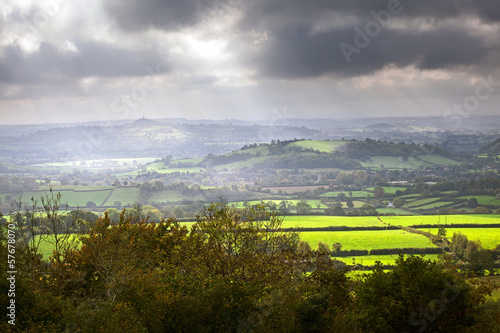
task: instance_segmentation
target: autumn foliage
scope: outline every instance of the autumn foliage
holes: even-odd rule
[[[400,257],[394,270],[386,273],[379,267],[372,273],[360,279],[349,278],[344,264],[331,259],[328,253],[300,244],[298,234],[282,230],[283,218],[266,210],[263,205],[242,209],[230,208],[222,204],[213,204],[200,211],[195,224],[189,229],[173,219],[152,223],[121,214],[119,221],[113,223],[108,215],[87,224],[87,229],[78,236],[79,246],[67,249],[47,263],[29,251],[20,249],[18,296],[19,309],[16,327],[8,326],[4,320],[0,325],[0,330],[33,332],[318,332],[416,332],[426,328],[436,332],[461,331],[494,331],[500,308],[498,303],[484,301],[492,287],[465,279],[452,268],[433,263],[420,257]],[[0,251],[5,258],[5,238],[2,238]],[[0,263],[2,272],[7,271],[4,259]],[[2,293],[2,307],[7,300]],[[4,288],[5,278],[0,283]],[[33,284],[36,275],[36,289]]]

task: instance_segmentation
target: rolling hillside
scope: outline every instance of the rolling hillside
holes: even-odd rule
[[[382,168],[393,169],[415,169],[419,167],[456,165],[461,164],[455,155],[439,147],[427,145],[426,146],[389,143],[367,139],[366,141],[297,140],[272,142],[271,144],[260,144],[246,145],[238,151],[222,155],[216,155],[210,154],[202,159],[181,160],[164,163],[150,164],[147,169],[151,171],[156,171],[162,173],[169,173],[173,170],[195,172],[208,169],[213,169],[222,171],[239,170],[246,168],[286,169],[338,169],[342,170],[365,169],[378,169]]]

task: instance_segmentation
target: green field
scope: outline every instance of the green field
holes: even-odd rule
[[[400,215],[414,215],[418,214],[416,213],[399,208],[377,208],[377,212],[378,210],[379,214],[383,214],[392,213]]]
[[[136,187],[119,187],[114,190],[111,195],[105,203],[106,206],[113,206],[115,201],[120,201],[122,205],[132,205],[139,200],[139,189]]]
[[[415,169],[422,165],[429,166],[430,164],[421,161],[414,158],[415,157],[410,157],[407,161],[403,161],[402,157],[390,156],[372,156],[370,161],[366,162],[361,162],[361,165],[366,168],[381,169],[383,165],[383,167],[389,169],[405,169],[403,168],[411,169]]]
[[[393,156],[375,156],[371,157],[371,161],[367,162],[361,162],[362,166],[368,168],[380,169],[383,164],[383,168],[392,169],[399,169],[410,168],[415,169],[421,166],[446,165],[457,165],[461,164],[461,163],[436,154],[430,155],[419,155],[414,157],[412,156],[405,160],[401,157]]]
[[[414,208],[418,206],[421,206],[429,204],[436,202],[440,200],[439,198],[424,198],[422,199],[418,199],[416,200],[405,204],[403,207],[408,208]]]
[[[352,198],[366,198],[367,195],[369,195],[373,197],[373,193],[372,192],[364,191],[352,191]],[[323,197],[336,197],[339,195],[337,194],[344,193],[346,197],[346,198],[350,197],[348,191],[336,191],[334,192],[327,192],[320,195],[318,196]]]
[[[50,240],[52,239],[46,238],[40,244],[39,251],[43,256],[43,260],[48,260],[49,257],[52,256],[54,247],[53,241]],[[70,240],[72,240],[79,236],[78,235],[74,234],[70,236]],[[37,239],[41,236],[35,236],[35,239]]]
[[[392,225],[396,225],[407,226],[425,224],[440,224],[444,225],[448,224],[494,224],[498,223],[500,228],[500,215],[496,214],[471,214],[469,215],[435,215],[413,216],[385,216],[380,218],[386,223],[390,223]]]
[[[449,205],[451,205],[455,202],[439,201],[433,203],[417,207],[417,208],[414,209],[420,209],[425,210],[430,209],[434,209]]]
[[[178,167],[176,166],[180,163],[193,163],[193,165],[195,165],[201,162],[204,159],[198,158],[196,159],[183,159],[171,161],[169,165],[168,164],[169,168],[171,166]]]
[[[454,232],[460,232],[468,237],[469,240],[480,240],[484,248],[488,249],[492,249],[499,245],[500,245],[500,225],[499,228],[487,228],[483,229],[479,228],[446,228],[447,232],[447,238],[450,240]],[[436,229],[430,229],[430,233],[437,234],[438,230]]]
[[[333,226],[363,227],[376,226],[383,226],[383,224],[379,222],[377,218],[373,216],[361,217],[330,216],[286,216],[284,220],[283,226],[286,228],[300,227],[317,228]]]
[[[431,164],[446,165],[459,165],[462,163],[436,154],[432,154],[430,155],[421,155],[417,156],[420,160],[431,163]]]
[[[463,196],[458,198],[461,199],[465,199],[476,198],[478,201],[479,205],[500,205],[500,198],[496,198],[495,196],[481,195],[471,195],[469,196]]]
[[[336,259],[344,262],[349,265],[358,264],[364,266],[370,266],[375,265],[376,261],[380,261],[382,264],[391,265],[395,265],[395,261],[399,256],[397,255],[369,255],[365,256],[340,257],[331,256]],[[426,260],[430,260],[437,261],[438,259],[438,254],[426,254],[425,257]]]
[[[291,147],[301,147],[305,149],[311,149],[318,150],[322,152],[326,152],[329,153],[334,152],[337,148],[346,144],[348,142],[344,141],[340,141],[320,140],[322,141],[316,140],[309,140],[307,141],[302,141],[290,143],[288,146]]]
[[[415,248],[436,247],[432,244],[429,244],[429,239],[421,235],[409,233],[401,230],[383,230],[379,231],[338,231],[332,232],[328,231],[308,232],[304,232],[300,233],[301,240],[309,242],[311,248],[316,249],[319,242],[327,243],[331,248],[332,244],[339,242],[342,244],[342,250],[361,249],[369,250],[374,249],[397,248]]]

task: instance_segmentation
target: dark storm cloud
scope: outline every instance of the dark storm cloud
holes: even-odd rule
[[[448,0],[443,1],[427,0],[414,1],[408,0],[394,1],[396,0],[351,0],[347,1],[343,0],[250,0],[245,3],[245,17],[241,22],[244,27],[251,27],[260,22],[273,23],[268,20],[269,17],[286,17],[290,21],[295,21],[301,18],[307,17],[312,18],[325,11],[330,11],[352,15],[362,19],[370,17],[370,11],[377,12],[388,8],[388,4],[394,4],[398,3],[405,9],[398,16],[405,18],[417,18],[421,17],[438,19],[455,18],[461,15],[476,15],[486,21],[497,22],[500,18],[500,3],[495,1],[457,0],[452,1]]]
[[[0,59],[0,82],[14,84],[59,84],[87,77],[94,77],[144,76],[149,75],[147,67],[156,73],[162,73],[168,70],[167,66],[160,57],[146,51],[133,51],[121,49],[111,45],[92,42],[82,42],[74,44],[78,48],[77,52],[65,52],[50,43],[42,43],[38,51],[26,54],[20,51],[17,45],[11,45],[4,50],[4,57]]]
[[[318,0],[302,1],[298,0],[280,1],[251,1],[238,27],[243,31],[255,29],[266,32],[268,39],[262,48],[248,54],[247,61],[250,65],[259,70],[261,76],[288,78],[304,78],[332,74],[339,76],[355,76],[369,74],[390,65],[401,67],[411,65],[423,69],[447,69],[459,66],[489,66],[498,67],[498,63],[491,63],[498,51],[498,45],[487,47],[485,42],[462,24],[466,18],[479,18],[485,24],[497,23],[500,15],[500,2],[487,1],[483,2],[462,0],[454,1],[360,1],[328,1]],[[365,27],[368,22],[375,22],[372,13],[387,12],[391,2],[397,9],[390,16],[389,21],[397,19],[399,23],[398,28],[382,29],[367,39]],[[348,16],[355,22],[347,27],[345,23],[322,32],[313,31],[313,27],[317,19],[328,10],[339,17]],[[424,19],[431,24],[431,28],[422,32],[417,32],[404,26],[404,21],[409,22],[416,19]],[[457,21],[453,26],[435,24],[444,19]],[[348,49],[339,47],[343,42],[354,48]],[[363,43],[354,43],[357,35]],[[359,37],[358,27],[365,36]]]
[[[249,61],[261,67],[262,72],[267,76],[284,77],[313,77],[331,73],[342,76],[353,76],[369,74],[390,64],[402,67],[413,65],[418,68],[424,69],[451,68],[457,66],[465,66],[483,61],[491,50],[486,47],[476,38],[462,32],[451,30],[442,30],[417,34],[402,34],[396,31],[384,31],[378,36],[372,39],[368,45],[360,50],[359,54],[355,53],[351,55],[352,62],[348,64],[339,44],[348,41],[354,46],[353,38],[356,33],[351,29],[338,30],[311,35],[311,31],[306,27],[293,27],[277,31],[262,50]]]

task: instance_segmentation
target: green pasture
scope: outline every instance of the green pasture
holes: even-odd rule
[[[377,218],[373,216],[359,217],[333,216],[285,216],[283,226],[287,228],[297,227],[318,228],[334,226],[362,227],[379,226],[383,226],[383,224],[379,222]]]
[[[354,208],[361,208],[365,203],[366,205],[366,202],[357,200],[353,200]],[[345,201],[343,202],[342,203],[342,207],[345,209],[349,208],[348,207]]]
[[[398,197],[398,198],[407,199],[412,199],[420,197],[420,194],[406,194],[408,195],[403,195]]]
[[[253,157],[246,160],[239,161],[231,163],[223,164],[219,165],[215,165],[212,167],[216,170],[221,171],[224,169],[230,170],[235,169],[239,169],[245,167],[251,167],[258,163],[259,163],[269,158],[265,156],[262,157]]]
[[[361,165],[366,168],[379,169],[383,168],[390,169],[405,169],[403,168],[411,169],[415,169],[422,165],[429,166],[430,164],[419,160],[412,157],[408,158],[405,162],[401,157],[393,156],[372,156],[370,161],[362,162],[361,161]]]
[[[416,208],[414,207],[430,204],[436,202],[440,200],[440,198],[422,198],[424,199],[419,199],[409,202],[402,206],[405,208]]]
[[[235,151],[225,155],[229,156],[237,154],[243,154],[256,155],[259,153],[263,156],[267,156],[269,153],[269,147],[265,146],[261,146],[259,147],[258,147],[242,150]],[[244,145],[243,143],[242,146]]]
[[[380,169],[382,164],[385,169],[402,169],[406,168],[410,169],[415,169],[421,166],[432,166],[437,164],[440,165],[458,165],[462,163],[442,156],[437,154],[432,154],[430,155],[419,155],[414,157],[412,156],[406,159],[398,156],[373,156],[370,161],[365,162],[361,162],[362,166],[368,168]]]
[[[327,192],[320,195],[318,196],[323,197],[335,197],[335,198],[339,195],[337,194],[344,193],[347,199],[350,196],[348,191],[335,191],[333,192]],[[372,192],[364,191],[352,191],[352,198],[366,198],[368,194],[369,195],[373,197],[373,193]]]
[[[332,244],[339,242],[342,244],[342,250],[349,250],[353,249],[364,250],[394,248],[415,248],[436,247],[424,236],[407,232],[400,230],[382,230],[380,231],[325,231],[301,232],[300,237],[302,241],[307,241],[313,249],[317,248],[318,242],[322,242],[328,244],[331,248]]]
[[[446,238],[451,239],[454,232],[460,232],[465,235],[466,235],[468,239],[473,241],[480,240],[482,245],[485,249],[492,249],[499,245],[500,245],[500,224],[498,228],[487,228],[483,229],[479,228],[446,228],[447,232]],[[430,229],[430,232],[437,235],[438,229]]]
[[[500,229],[500,215],[496,214],[468,214],[466,215],[446,215],[402,216],[385,216],[381,217],[384,223],[389,223],[392,225],[397,225],[406,226],[426,224],[426,225],[439,224],[445,225],[456,224],[498,224]]]
[[[48,260],[48,259],[53,253],[53,249],[55,248],[54,243],[53,236],[49,236],[43,240],[40,244],[39,249],[39,253],[41,253],[43,257],[43,260]],[[72,234],[69,239],[71,241],[75,240],[78,236],[77,234]],[[40,236],[35,236],[35,241],[37,241],[38,240]]]
[[[379,213],[380,214],[384,214],[393,213],[399,215],[416,215],[416,213],[399,208],[377,208],[377,210]]]
[[[175,160],[170,162],[169,166],[171,166],[178,167],[176,166],[180,163],[193,163],[193,165],[195,165],[201,162],[204,159],[198,158],[196,159],[183,159]]]
[[[466,199],[475,198],[478,200],[478,204],[481,205],[500,205],[500,198],[496,198],[495,196],[481,195],[471,195],[467,196],[462,196],[458,198],[461,199]]]
[[[115,201],[120,201],[124,205],[132,205],[139,200],[139,189],[136,187],[120,187],[114,189],[109,199],[105,203],[106,206],[113,206]]]
[[[416,156],[421,160],[432,164],[445,165],[459,165],[462,163],[461,162],[453,160],[437,154],[432,154],[430,155],[422,155]]]
[[[438,208],[449,205],[451,205],[455,202],[447,202],[440,201],[432,203],[426,205],[420,206],[414,209],[423,209],[421,210],[433,209]]]
[[[346,144],[348,143],[345,141],[339,141],[319,140],[321,141],[315,140],[307,140],[309,141],[304,141],[294,142],[289,144],[288,147],[300,147],[306,149],[311,149],[318,150],[322,152],[326,152],[329,153],[334,152],[337,148]]]

